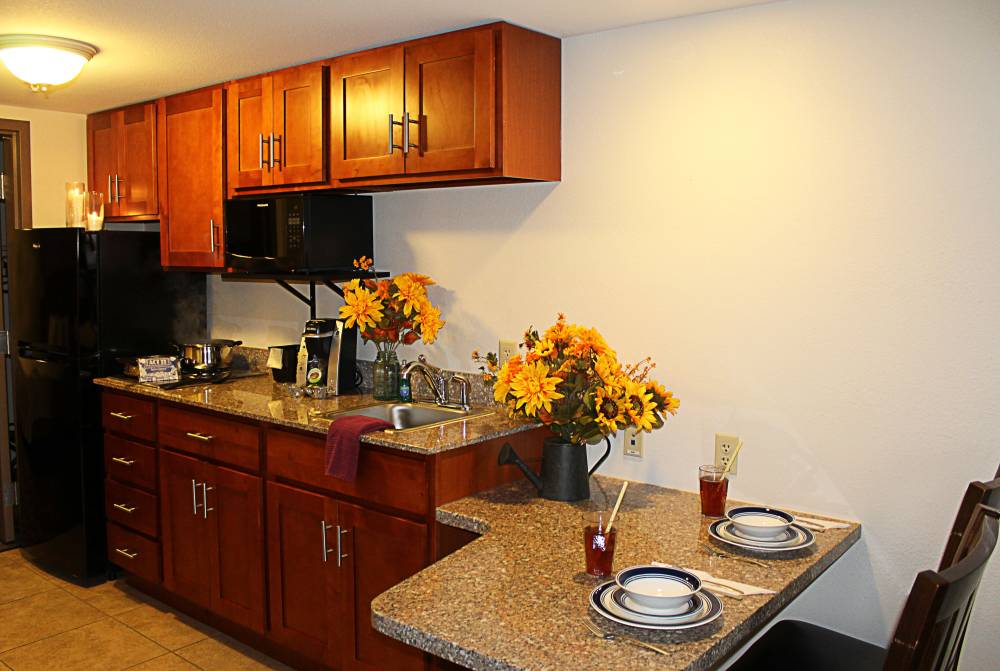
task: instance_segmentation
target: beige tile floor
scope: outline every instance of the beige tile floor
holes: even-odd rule
[[[42,572],[27,561],[17,549],[0,552],[0,671],[48,671],[54,667],[62,671],[199,671],[234,671],[291,670],[284,665],[248,648],[219,632],[187,617],[161,603],[133,590],[122,581],[110,582],[91,588],[82,588]]]

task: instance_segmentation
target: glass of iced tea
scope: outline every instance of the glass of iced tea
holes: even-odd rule
[[[711,517],[724,517],[728,488],[728,480],[723,474],[723,468],[712,465],[699,466],[699,479],[701,506],[702,514]]]
[[[607,522],[610,515],[608,511],[587,512],[584,516],[584,548],[587,573],[597,577],[606,577],[612,575],[612,566],[618,529],[620,524],[621,514],[616,518],[614,526],[610,529],[606,528]]]

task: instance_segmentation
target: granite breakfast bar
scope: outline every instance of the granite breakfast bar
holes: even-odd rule
[[[776,594],[723,599],[725,611],[719,621],[682,633],[646,632],[613,624],[588,609],[588,593],[602,581],[584,573],[581,518],[585,509],[609,509],[622,483],[618,479],[594,476],[590,501],[572,504],[540,500],[527,482],[512,483],[438,507],[437,521],[483,536],[377,597],[372,604],[373,624],[380,632],[465,667],[482,671],[587,669],[663,669],[694,671],[713,668],[732,654],[861,538],[860,524],[816,534],[813,547],[764,559],[767,569],[733,559],[712,557],[704,547],[709,538],[696,494],[639,483],[631,484],[622,510],[615,559],[615,569],[656,561],[710,572],[715,576],[773,589]],[[607,632],[628,635],[664,648],[670,654],[662,655],[624,642],[600,639],[583,626],[585,618]]]

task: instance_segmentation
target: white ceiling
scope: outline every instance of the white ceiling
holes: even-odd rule
[[[231,79],[379,45],[501,19],[563,37],[674,17],[770,2],[766,0],[478,0],[300,0],[281,2],[266,0],[3,0],[0,33],[27,33],[63,36],[90,42],[101,50],[75,82],[47,94],[33,93],[0,64],[0,104],[85,113],[157,97]]]

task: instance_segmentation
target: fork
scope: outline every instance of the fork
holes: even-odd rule
[[[702,546],[711,554],[717,557],[731,559],[740,561],[767,569],[770,569],[769,565],[763,562],[746,557],[739,556],[719,550],[706,543],[702,543]]]
[[[587,619],[585,619],[584,624],[591,633],[600,638],[611,641],[618,640],[636,645],[653,651],[659,654],[668,654],[666,650],[633,638],[604,631],[599,628]]]

